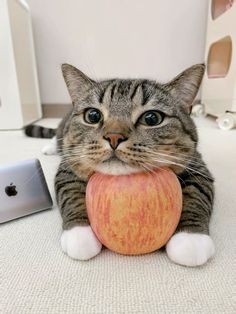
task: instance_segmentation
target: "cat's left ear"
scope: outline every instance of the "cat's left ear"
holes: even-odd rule
[[[203,64],[197,64],[187,69],[181,73],[171,81],[165,85],[168,89],[169,91],[172,95],[183,108],[188,112],[190,112],[193,101],[196,96],[200,86],[204,73],[205,69],[205,65]]]

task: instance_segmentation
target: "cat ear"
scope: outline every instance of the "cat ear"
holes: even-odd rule
[[[205,69],[205,65],[203,64],[197,64],[187,69],[181,73],[171,81],[169,83],[165,84],[168,89],[172,95],[184,108],[187,112],[190,112],[193,101],[199,89],[204,73]]]
[[[96,83],[88,77],[81,71],[79,70],[75,67],[69,64],[62,64],[61,68],[62,70],[63,76],[67,86],[70,95],[73,103],[76,103],[80,98],[83,95],[91,88],[96,84]]]

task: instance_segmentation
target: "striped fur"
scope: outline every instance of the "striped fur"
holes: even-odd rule
[[[24,130],[26,135],[30,137],[41,138],[51,138],[55,136],[56,134],[56,129],[43,127],[38,125],[27,125]]]
[[[214,196],[213,179],[197,150],[198,137],[196,128],[189,114],[189,110],[200,85],[204,70],[204,65],[197,65],[186,70],[169,83],[161,84],[147,80],[116,79],[98,82],[93,81],[77,69],[69,65],[63,65],[62,70],[73,104],[73,109],[62,121],[57,131],[58,145],[58,151],[61,156],[61,162],[55,180],[55,189],[58,203],[62,216],[64,229],[69,229],[77,225],[89,223],[86,211],[85,198],[86,183],[93,172],[100,171],[115,174],[126,173],[134,171],[150,171],[157,167],[167,166],[174,170],[180,181],[183,192],[183,211],[177,231],[197,232],[205,234],[209,234],[209,223],[212,210]],[[158,110],[164,115],[163,123],[152,127],[140,125],[140,116],[147,110]],[[115,152],[116,158],[111,159],[114,153],[104,136],[112,132],[122,133],[128,140],[119,145]],[[84,119],[84,111],[91,107],[99,109],[104,119],[95,125],[87,124]]]

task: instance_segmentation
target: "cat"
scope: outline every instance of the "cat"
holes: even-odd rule
[[[204,71],[204,64],[195,65],[184,71],[168,83],[161,84],[151,80],[143,79],[115,79],[99,81],[94,81],[72,65],[62,64],[62,71],[68,90],[72,100],[73,108],[62,121],[57,130],[43,128],[38,126],[28,126],[25,133],[31,136],[51,137],[56,134],[54,144],[45,148],[44,152],[49,154],[57,152],[61,155],[61,161],[55,179],[55,189],[57,202],[61,213],[63,230],[61,238],[61,246],[63,251],[73,259],[87,260],[100,253],[102,246],[90,227],[85,204],[85,195],[86,185],[90,176],[96,171],[113,175],[119,175],[133,173],[141,171],[151,171],[155,168],[166,166],[172,169],[176,174],[182,187],[183,199],[183,208],[180,221],[175,232],[166,245],[166,251],[169,258],[175,263],[187,266],[199,266],[205,264],[215,253],[214,243],[209,235],[209,224],[213,206],[214,196],[214,180],[197,149],[198,137],[196,127],[190,115],[191,106],[200,86]]]

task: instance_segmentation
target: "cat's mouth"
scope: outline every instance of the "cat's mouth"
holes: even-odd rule
[[[120,162],[125,164],[114,152],[110,157],[102,162],[102,163],[111,162]]]
[[[123,161],[120,157],[119,158],[115,152],[111,152],[113,153],[107,159],[103,161],[98,165],[97,164],[96,171],[111,175],[126,175],[132,173],[140,172],[140,169],[130,166],[127,162]]]

